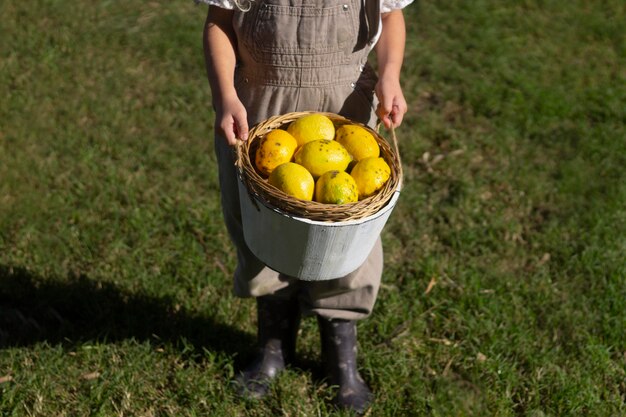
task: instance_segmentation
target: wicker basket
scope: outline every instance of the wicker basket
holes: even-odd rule
[[[260,175],[253,163],[255,154],[261,138],[270,131],[279,128],[286,129],[289,124],[300,117],[314,112],[294,112],[272,117],[258,124],[250,129],[248,141],[239,141],[236,147],[237,157],[236,163],[239,170],[241,179],[251,195],[260,199],[266,203],[290,215],[318,221],[339,222],[364,218],[373,215],[388,203],[395,192],[400,190],[402,179],[402,170],[395,133],[392,128],[393,147],[374,130],[367,126],[350,120],[342,116],[332,113],[321,113],[330,118],[336,127],[346,124],[356,124],[366,129],[374,136],[380,147],[381,155],[390,167],[391,175],[384,187],[375,194],[357,202],[337,205],[300,200],[288,195],[269,184],[267,180]]]

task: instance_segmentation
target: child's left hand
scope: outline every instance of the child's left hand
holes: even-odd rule
[[[387,129],[390,129],[392,124],[397,128],[402,122],[404,114],[407,112],[407,104],[405,99],[398,79],[390,77],[386,78],[382,77],[377,83],[375,88],[375,92],[378,98],[379,102],[376,112],[377,115]]]

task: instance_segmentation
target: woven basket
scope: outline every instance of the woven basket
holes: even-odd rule
[[[390,167],[391,175],[383,188],[373,195],[357,202],[338,205],[300,200],[286,194],[268,183],[267,179],[263,178],[255,168],[254,157],[261,138],[270,131],[279,128],[286,129],[289,124],[300,117],[315,112],[294,112],[272,117],[254,126],[250,131],[248,141],[238,141],[236,148],[237,158],[236,162],[242,181],[251,195],[289,215],[319,221],[337,222],[360,219],[374,214],[387,204],[395,192],[400,190],[402,178],[402,171],[395,132],[392,128],[393,147],[374,130],[367,126],[333,113],[321,113],[332,120],[336,128],[345,124],[356,124],[366,129],[374,136],[380,147],[381,155]]]

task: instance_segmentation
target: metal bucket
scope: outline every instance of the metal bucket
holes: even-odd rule
[[[308,281],[319,281],[340,278],[356,270],[367,258],[398,200],[399,190],[395,191],[387,205],[374,214],[360,219],[338,222],[328,222],[316,221],[290,215],[271,206],[250,193],[239,177],[239,192],[245,241],[252,252],[269,267],[283,274]]]

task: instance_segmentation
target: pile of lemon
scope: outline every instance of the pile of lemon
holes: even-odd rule
[[[302,200],[331,204],[343,204],[357,201],[373,195],[381,189],[390,177],[390,167],[380,155],[380,147],[372,134],[361,126],[353,124],[343,124],[336,129],[332,120],[323,114],[312,113],[300,117],[289,124],[287,129],[275,129],[269,132],[261,139],[255,155],[255,164],[258,171],[267,178],[269,183],[287,194]]]

